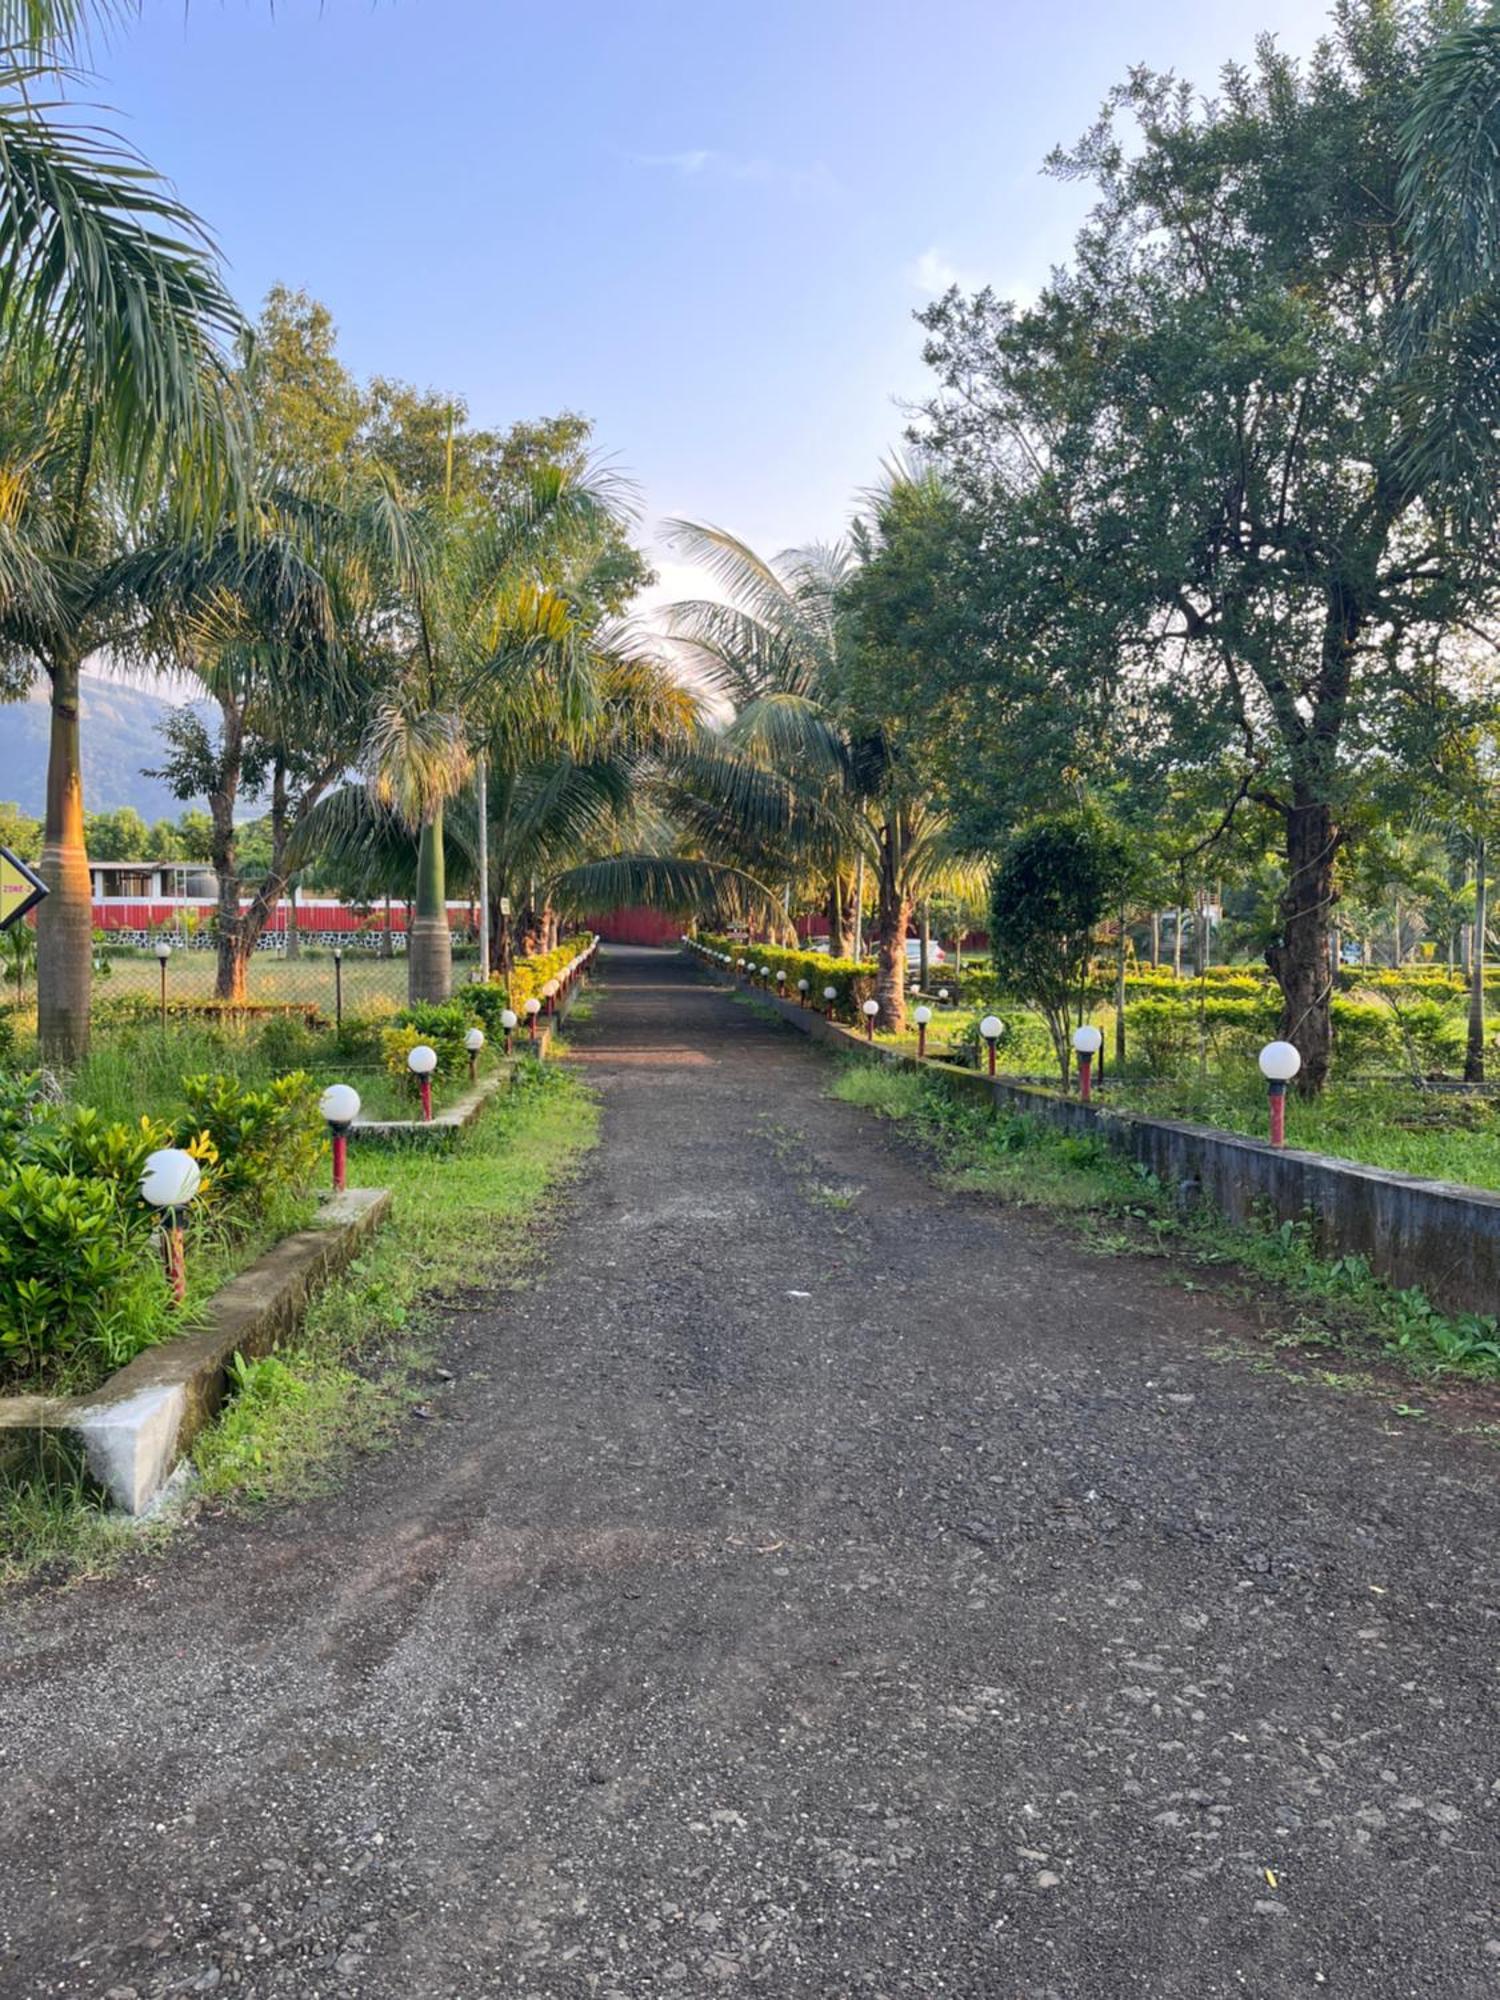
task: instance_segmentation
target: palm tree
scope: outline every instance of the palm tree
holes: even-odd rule
[[[60,99],[59,45],[116,10],[75,0],[3,0],[0,15],[0,314],[6,330],[0,469],[11,555],[0,577],[0,645],[9,662],[42,667],[51,683],[51,725],[41,872],[51,892],[38,911],[39,1032],[44,1047],[55,1055],[76,1055],[87,1041],[91,960],[90,885],[84,841],[79,729],[81,665],[109,622],[100,578],[112,559],[118,524],[170,481],[181,505],[211,494],[233,469],[235,431],[228,374],[218,341],[240,326],[202,227],[134,155],[109,138],[68,123]]]
[[[615,483],[600,474],[546,465],[531,472],[506,502],[407,502],[391,482],[372,518],[371,546],[388,587],[398,663],[375,706],[360,756],[372,800],[418,834],[415,916],[409,939],[409,989],[413,1000],[443,1000],[451,990],[451,942],[446,912],[445,811],[470,780],[476,749],[499,727],[516,728],[555,704],[573,725],[586,720],[597,697],[589,666],[590,564],[606,553],[622,507]]]
[[[1494,522],[1495,442],[1500,415],[1496,360],[1500,350],[1500,4],[1491,3],[1437,43],[1421,75],[1403,133],[1405,156],[1400,192],[1418,282],[1405,306],[1407,369],[1406,402],[1412,465],[1466,524],[1486,529]]]
[[[929,800],[923,772],[892,716],[865,700],[858,659],[861,641],[845,614],[845,605],[881,549],[893,497],[906,495],[918,475],[901,471],[848,542],[793,551],[768,562],[723,530],[671,523],[673,543],[700,563],[731,597],[727,605],[697,600],[671,608],[671,630],[709,684],[736,704],[721,747],[739,767],[733,801],[739,826],[725,825],[717,787],[697,804],[679,796],[677,815],[733,850],[736,833],[752,874],[779,877],[788,896],[792,878],[814,874],[827,885],[831,951],[841,955],[850,869],[860,884],[868,871],[875,888],[876,993],[884,1026],[899,1032],[905,1021],[906,938],[920,898],[942,888],[975,889],[979,864],[956,848],[948,820]]]

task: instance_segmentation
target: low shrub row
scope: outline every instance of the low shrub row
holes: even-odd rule
[[[699,954],[719,963],[726,970],[738,973],[740,961],[769,968],[769,983],[777,986],[777,972],[785,972],[784,992],[789,999],[799,998],[799,980],[808,980],[807,999],[821,1009],[826,1008],[825,989],[835,987],[832,1009],[836,1019],[857,1022],[861,1003],[875,992],[876,968],[873,962],[839,958],[799,949],[790,950],[761,943],[751,944],[708,933],[693,941]]]
[[[381,1058],[389,1074],[414,1096],[419,1087],[406,1062],[412,1049],[422,1043],[433,1048],[438,1056],[437,1077],[448,1081],[467,1073],[466,1035],[476,1025],[484,1031],[488,1042],[497,1042],[505,1032],[502,1015],[508,1008],[523,1020],[526,999],[542,997],[542,989],[552,980],[564,981],[592,951],[595,941],[592,934],[571,938],[551,952],[519,960],[508,975],[496,975],[486,984],[466,985],[446,1003],[407,1006],[388,1018],[378,1029]]]

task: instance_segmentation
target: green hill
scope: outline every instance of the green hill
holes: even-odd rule
[[[165,749],[156,725],[176,703],[159,692],[94,675],[83,676],[82,727],[85,807],[89,812],[132,806],[148,820],[177,817],[185,808],[163,784],[142,774],[161,763]],[[44,683],[19,703],[0,705],[0,800],[14,801],[26,814],[42,815],[49,726]]]

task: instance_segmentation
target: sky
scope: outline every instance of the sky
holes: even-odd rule
[[[950,281],[1025,295],[1066,255],[1086,197],[1040,172],[1049,148],[1079,136],[1132,63],[1172,69],[1210,88],[1224,59],[1247,57],[1262,30],[1300,53],[1322,30],[1325,6],[1291,0],[649,0],[194,0],[143,0],[143,16],[92,49],[89,95],[213,229],[234,294],[251,314],[274,281],[306,289],[333,309],[346,365],[462,395],[485,427],[572,408],[594,419],[598,447],[635,480],[665,599],[692,593],[696,580],[657,539],[662,517],[681,515],[727,527],[766,552],[839,535],[927,385],[913,312]]]

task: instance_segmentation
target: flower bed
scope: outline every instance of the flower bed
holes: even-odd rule
[[[182,1147],[199,1163],[203,1180],[188,1217],[192,1285],[185,1306],[189,1317],[206,1289],[264,1242],[305,1220],[312,1179],[325,1145],[312,1078],[297,1072],[254,1089],[220,1073],[185,1078],[175,1116],[107,1119],[95,1106],[49,1102],[41,1075],[0,1077],[0,1392],[80,1393],[182,1325],[184,1314],[174,1307],[155,1237],[158,1218],[138,1192],[146,1157],[164,1146]]]

